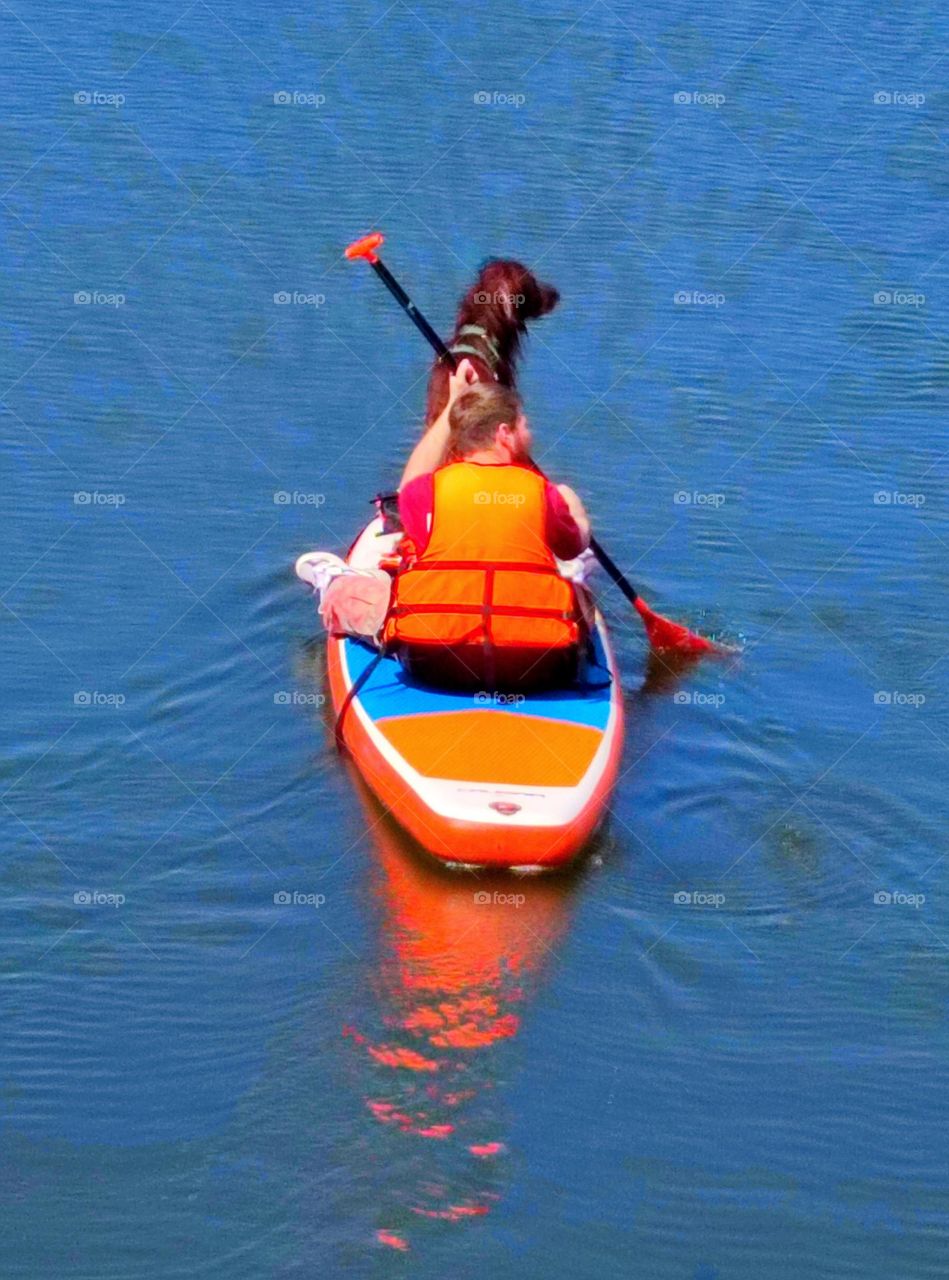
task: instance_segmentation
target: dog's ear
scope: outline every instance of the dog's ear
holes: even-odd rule
[[[524,322],[544,316],[553,310],[559,302],[560,295],[555,287],[539,280],[528,268],[522,268],[523,275],[518,297],[523,299],[518,308],[520,321]]]

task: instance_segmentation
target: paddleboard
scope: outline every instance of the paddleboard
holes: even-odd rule
[[[443,691],[421,686],[406,675],[396,657],[380,657],[375,647],[354,638],[334,636],[328,638],[328,677],[339,738],[372,791],[396,820],[437,860],[459,866],[506,868],[523,872],[563,867],[577,857],[603,819],[617,774],[623,743],[622,689],[605,622],[597,612],[591,661],[577,687],[526,695]],[[365,527],[348,554],[348,562],[355,567],[375,567],[393,553],[400,534],[385,534],[378,518]]]

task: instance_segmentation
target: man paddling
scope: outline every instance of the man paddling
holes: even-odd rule
[[[571,488],[548,483],[530,464],[531,431],[516,393],[496,383],[480,382],[466,359],[450,377],[448,404],[416,446],[403,471],[398,506],[411,553],[388,598],[387,582],[378,570],[352,574],[338,557],[312,552],[298,560],[297,574],[324,592],[322,614],[329,629],[374,636],[386,615],[381,643],[398,654],[408,670],[422,682],[460,688],[525,690],[569,684],[576,676],[586,604],[558,571],[555,558],[572,561],[590,545],[590,524],[582,502]]]
[[[539,474],[530,462],[531,432],[515,391],[493,382],[479,382],[470,364],[464,360],[450,380],[450,403],[415,448],[403,472],[398,507],[415,557],[396,578],[384,633],[385,644],[398,652],[406,668],[421,681],[453,687],[523,690],[569,684],[576,676],[579,651],[584,632],[583,611],[572,585],[559,574],[555,558],[572,561],[590,545],[590,523],[580,498],[567,486],[555,486]]]

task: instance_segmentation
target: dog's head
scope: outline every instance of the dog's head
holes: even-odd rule
[[[544,316],[554,309],[559,300],[559,293],[552,285],[542,282],[524,265],[514,260],[494,259],[484,264],[475,283],[464,297],[459,317],[459,322],[480,324],[494,337],[502,339],[508,329],[518,336],[524,332],[530,320]]]

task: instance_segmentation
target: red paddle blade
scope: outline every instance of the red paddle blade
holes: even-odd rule
[[[721,647],[691,631],[687,627],[676,623],[654,612],[642,599],[638,598],[635,603],[635,607],[642,618],[650,644],[656,651],[675,651],[683,654],[696,656],[701,654],[722,652]]]
[[[384,237],[381,233],[375,232],[353,242],[345,249],[345,257],[350,260],[365,258],[372,264],[378,260],[375,251],[384,243]]]

